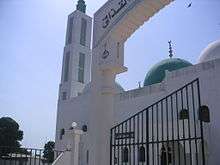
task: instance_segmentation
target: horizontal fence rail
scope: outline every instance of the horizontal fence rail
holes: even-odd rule
[[[200,101],[199,80],[196,79],[162,99],[143,110],[135,114],[126,120],[115,126],[111,130],[110,161],[111,165],[120,165],[124,164],[131,165],[205,165],[204,143],[203,138],[203,124],[201,120],[199,120],[198,110],[201,105]]]
[[[23,148],[2,147],[0,146],[0,165],[51,165],[54,160],[63,152],[61,151],[56,151],[54,150],[50,152],[51,151],[44,151],[44,149]]]

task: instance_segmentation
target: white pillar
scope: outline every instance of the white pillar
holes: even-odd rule
[[[91,100],[91,111],[89,112],[89,116],[90,120],[89,123],[90,149],[89,164],[92,165],[109,165],[110,159],[110,130],[113,125],[114,117],[114,105],[113,103],[115,91],[115,75],[114,71],[109,69],[110,70],[106,70],[97,72],[101,74],[95,74],[96,78],[100,80],[99,82],[93,82],[92,96],[90,102]]]
[[[69,161],[71,161],[66,165],[79,165],[79,147],[81,136],[83,133],[83,131],[82,130],[72,129],[74,130],[69,130],[66,132],[67,144],[67,150],[71,151],[70,152],[70,157]]]

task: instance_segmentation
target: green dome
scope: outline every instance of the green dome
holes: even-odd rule
[[[185,60],[177,58],[169,58],[171,59],[167,59],[163,60],[155,65],[156,66],[153,66],[147,74],[145,78],[144,85],[145,86],[146,86],[162,82],[164,80],[165,76],[165,74],[166,70],[171,71],[177,70],[186,67],[191,66],[193,65],[189,62]]]

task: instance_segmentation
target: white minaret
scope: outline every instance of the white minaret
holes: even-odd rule
[[[72,100],[81,94],[85,86],[85,85],[89,83],[91,78],[90,74],[91,70],[91,51],[90,47],[91,41],[92,18],[86,15],[86,6],[84,0],[79,0],[77,6],[77,10],[72,13],[68,16],[66,39],[63,56],[63,61],[61,81],[59,89],[59,95],[57,111],[56,137],[56,147],[59,151],[65,149],[65,140],[62,138],[66,129],[69,129],[73,121],[78,121],[79,126],[83,121],[85,125],[85,119],[83,119],[82,111],[77,108],[72,104]]]
[[[91,63],[91,50],[90,48],[91,40],[92,18],[85,14],[86,12],[86,6],[84,0],[79,0],[77,6],[77,10],[72,13],[68,16],[68,20],[66,37],[66,41],[64,49],[63,60],[62,74],[59,92],[59,99],[60,101],[69,99],[77,96],[81,94],[83,89],[87,83],[89,83],[90,79]]]

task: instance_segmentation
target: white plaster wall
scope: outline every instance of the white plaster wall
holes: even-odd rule
[[[116,124],[126,119],[137,112],[149,106],[160,99],[164,97],[188,83],[197,78],[200,80],[201,100],[202,105],[208,105],[210,109],[211,115],[211,123],[205,124],[204,128],[205,140],[208,145],[209,151],[208,150],[209,158],[209,164],[219,164],[220,162],[218,158],[218,152],[220,149],[220,145],[218,142],[220,138],[220,119],[219,121],[220,111],[219,109],[220,105],[220,87],[219,88],[220,80],[220,60],[217,60],[199,64],[179,70],[172,72],[168,72],[165,81],[161,83],[139,89],[128,91],[115,95],[114,100],[114,123]],[[80,127],[85,124],[88,124],[88,115],[91,110],[90,103],[90,95],[89,90],[80,96],[66,101],[59,102],[58,107],[58,112],[57,131],[63,128],[68,129],[73,121],[76,121]],[[82,154],[82,160],[85,164],[85,154],[87,149],[86,144],[87,145],[91,142],[86,136],[83,141],[82,139],[83,144],[82,148],[84,156]],[[65,142],[59,140],[59,137],[56,137],[56,146],[58,150],[64,149]],[[91,128],[88,126],[89,130]]]
[[[60,140],[59,136],[60,134],[60,130],[63,129],[63,128],[68,130],[71,126],[72,122],[77,122],[79,128],[80,128],[84,125],[88,125],[88,120],[89,102],[89,95],[85,94],[87,95],[83,95],[70,99],[72,100],[60,101],[59,100],[58,107],[57,121],[56,136],[56,149],[58,150],[62,150],[66,149],[66,143],[65,139]]]
[[[199,78],[200,83],[201,99],[201,105],[207,105],[210,109],[211,119],[211,123],[204,123],[204,132],[205,140],[208,145],[209,151],[208,150],[209,158],[209,163],[214,165],[220,163],[220,159],[218,158],[218,154],[220,149],[220,145],[219,141],[220,137],[220,119],[219,121],[220,113],[219,109],[220,105],[220,75],[219,77],[220,69],[220,59],[217,60],[211,61],[204,63],[199,64],[189,67],[185,68],[175,71],[167,73],[167,76],[164,82],[150,86],[135,90],[125,92],[116,96],[114,105],[115,125],[121,122],[137,112],[138,112],[151,105],[155,102],[164,97],[188,83],[197,78]]]

